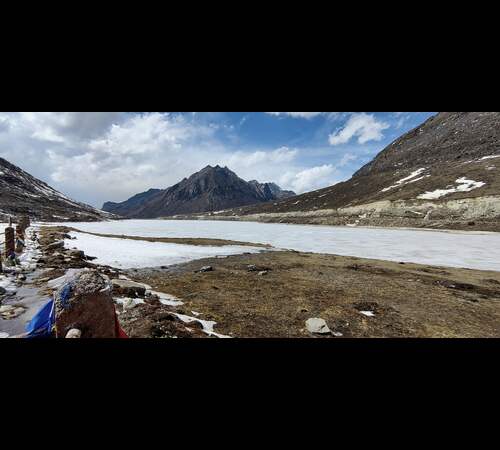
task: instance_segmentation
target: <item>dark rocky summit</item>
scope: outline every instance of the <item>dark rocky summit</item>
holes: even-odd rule
[[[260,183],[256,181],[246,182],[226,167],[214,166],[207,167],[166,190],[152,190],[135,196],[122,203],[105,203],[102,209],[129,218],[153,218],[195,213],[216,212],[229,208],[262,203],[289,197],[295,195],[292,191],[283,191],[275,183]]]
[[[112,215],[89,206],[72,200],[40,180],[32,176],[18,167],[1,158],[0,159],[0,221],[5,221],[9,216],[28,215],[35,220],[48,221],[92,221],[110,219]]]

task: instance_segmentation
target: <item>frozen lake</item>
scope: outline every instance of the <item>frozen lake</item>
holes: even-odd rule
[[[189,237],[225,239],[266,244],[279,248],[310,252],[333,254],[435,265],[500,271],[500,233],[470,232],[443,232],[439,231],[340,227],[257,223],[249,222],[150,220],[131,220],[127,221],[89,223],[70,223],[64,224],[86,231],[98,233],[152,237]],[[139,243],[141,248],[133,248],[133,241],[115,240],[104,238],[88,239],[83,237],[81,241],[69,241],[72,247],[76,246],[94,256],[103,257],[113,249],[121,254],[114,259],[120,260],[126,258],[141,258],[141,253],[154,252],[155,256],[153,262],[157,265],[175,264],[174,259],[180,255],[181,260],[199,259],[204,251],[211,256],[252,251],[249,247],[238,248],[230,247],[196,247],[171,244]],[[84,248],[84,240],[93,242],[85,244],[89,247]]]

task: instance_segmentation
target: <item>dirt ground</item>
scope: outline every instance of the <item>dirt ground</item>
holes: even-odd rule
[[[177,296],[186,303],[177,312],[189,314],[193,311],[202,314],[205,319],[217,321],[217,332],[236,337],[276,338],[315,337],[305,330],[305,320],[316,317],[324,319],[331,330],[347,337],[500,337],[500,273],[465,269],[456,269],[396,263],[348,257],[290,252],[265,252],[260,254],[249,254],[200,260],[165,270],[156,269],[128,271],[128,275],[134,280],[152,285],[155,289]],[[200,273],[195,271],[206,265],[213,266],[213,271]],[[373,317],[365,316],[361,311],[374,313]]]

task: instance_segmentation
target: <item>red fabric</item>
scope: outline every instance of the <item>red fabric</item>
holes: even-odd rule
[[[115,310],[115,334],[117,338],[124,339],[128,339],[128,337],[126,334],[120,326],[119,322],[118,317]]]

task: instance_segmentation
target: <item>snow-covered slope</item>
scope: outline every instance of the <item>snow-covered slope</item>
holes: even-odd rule
[[[27,214],[35,220],[54,221],[76,220],[83,221],[103,220],[112,218],[111,214],[96,209],[90,206],[74,201],[43,182],[0,157],[0,221],[4,221],[11,215]]]

